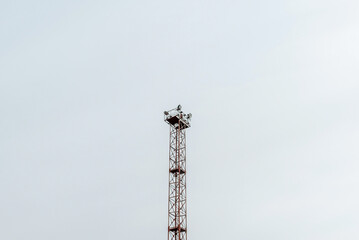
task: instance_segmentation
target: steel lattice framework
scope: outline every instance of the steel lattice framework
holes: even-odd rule
[[[165,112],[165,120],[170,126],[170,135],[169,158],[169,187],[168,210],[168,240],[187,240],[187,210],[186,177],[186,134],[185,129],[191,126],[189,122],[191,118],[191,114],[184,114],[181,110],[180,104],[177,108]]]

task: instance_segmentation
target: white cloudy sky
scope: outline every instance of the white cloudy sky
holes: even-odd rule
[[[76,240],[80,239],[93,240],[155,240],[167,238],[168,127],[163,121],[163,112],[181,103],[184,111],[193,113],[192,128],[188,130],[188,205],[189,239],[298,240],[318,240],[359,239],[359,43],[359,2],[355,0],[246,1],[222,0],[82,1],[1,0],[0,8],[0,240]]]

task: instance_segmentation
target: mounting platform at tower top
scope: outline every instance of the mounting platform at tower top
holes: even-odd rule
[[[183,113],[181,109],[182,108],[181,105],[178,105],[177,108],[172,109],[164,112],[165,119],[164,120],[170,125],[176,128],[185,129],[191,127],[190,122],[192,115],[191,113],[187,114]]]

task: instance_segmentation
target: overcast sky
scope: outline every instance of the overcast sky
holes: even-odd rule
[[[188,204],[188,240],[209,240],[227,239],[236,240],[359,240],[359,0],[238,1],[228,0],[76,1],[0,0],[0,240],[167,240],[168,147],[169,127],[163,121],[163,111],[182,104],[184,111],[193,113],[192,127],[187,130]]]

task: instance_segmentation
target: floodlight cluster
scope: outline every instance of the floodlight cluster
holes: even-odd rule
[[[191,113],[187,114],[183,113],[182,108],[182,106],[180,105],[178,105],[177,108],[174,108],[168,111],[164,111],[164,115],[168,117],[165,118],[172,117],[178,115],[187,120],[190,121],[192,117],[192,114]]]
[[[178,125],[172,122],[171,124],[171,120],[173,120],[176,116],[176,119],[179,119],[185,124],[189,127],[190,126],[190,122],[192,117],[192,113],[186,114],[181,110],[183,106],[179,105],[177,107],[167,111],[164,111],[165,119],[166,122],[173,125]]]

